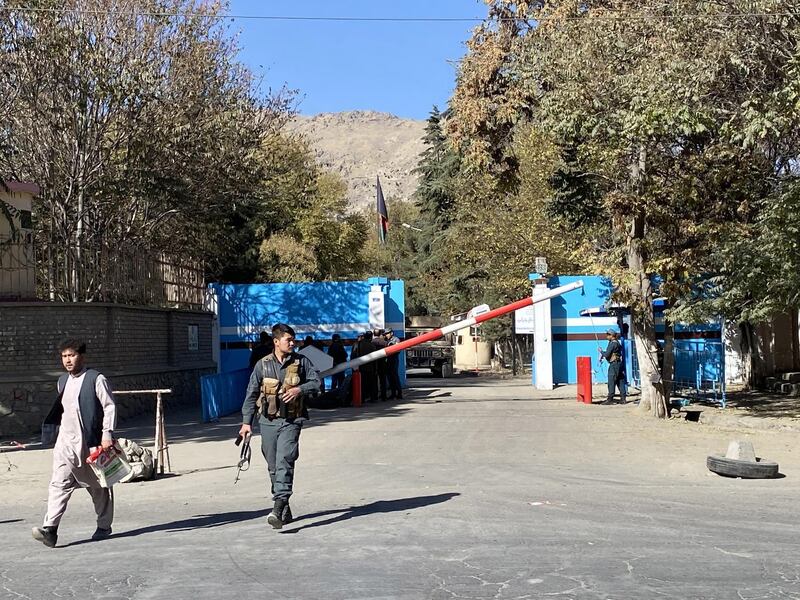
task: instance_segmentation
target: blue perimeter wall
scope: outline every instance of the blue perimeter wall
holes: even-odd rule
[[[616,318],[611,318],[606,314],[587,316],[581,316],[581,311],[587,309],[601,307],[605,304],[613,289],[612,281],[605,277],[586,275],[588,276],[553,276],[548,282],[548,287],[555,288],[581,280],[585,283],[582,289],[567,293],[551,300],[551,323],[554,383],[577,383],[577,357],[582,356],[591,356],[595,382],[606,380],[607,367],[598,363],[598,346],[605,348],[606,344],[605,332],[610,328],[619,329],[616,325]],[[630,344],[626,339],[626,362],[629,361],[630,354],[629,348]]]
[[[366,281],[252,284],[209,284],[216,294],[218,304],[220,339],[220,374],[202,377],[203,419],[208,422],[240,409],[249,376],[247,369],[251,343],[257,342],[261,331],[270,331],[275,323],[284,322],[294,327],[299,343],[309,334],[316,340],[329,342],[334,333],[338,333],[347,344],[369,328],[369,293],[372,285],[380,285],[384,293],[384,309],[385,327],[393,329],[397,338],[405,338],[405,290],[403,281],[383,278],[372,278]],[[401,383],[405,384],[405,367],[404,352],[399,359]],[[330,378],[326,378],[326,389],[330,389]]]
[[[280,322],[287,323],[295,329],[297,340],[302,341],[308,334],[317,340],[327,341],[337,332],[345,341],[354,339],[369,328],[368,295],[372,284],[381,284],[385,295],[384,304],[386,328],[392,328],[398,337],[404,338],[405,308],[404,281],[375,278],[367,281],[253,284],[210,284],[216,292],[219,304],[220,352],[220,371],[227,372],[247,367],[250,353],[245,343],[258,341],[261,330],[270,331],[273,325]]]
[[[553,375],[555,383],[577,383],[576,359],[580,356],[592,357],[594,383],[605,383],[607,376],[607,365],[598,363],[598,346],[605,348],[606,344],[605,331],[610,328],[619,329],[615,319],[604,313],[594,316],[581,316],[581,311],[591,308],[601,307],[608,301],[614,286],[609,278],[593,275],[577,276],[553,276],[548,282],[548,287],[554,288],[580,280],[584,281],[584,287],[551,300]],[[722,321],[712,321],[707,323],[687,325],[675,324],[675,373],[676,387],[710,387],[711,382],[724,382],[724,351],[721,337]],[[630,333],[628,338],[623,340],[628,381],[638,380],[638,368]],[[663,301],[655,300],[654,305],[657,334],[662,345],[664,332]]]

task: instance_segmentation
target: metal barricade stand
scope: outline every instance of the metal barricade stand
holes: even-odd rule
[[[114,395],[156,394],[155,428],[153,456],[154,464],[154,478],[159,474],[164,474],[166,464],[166,473],[171,472],[171,468],[165,424],[162,394],[168,394],[173,391],[170,389],[154,389],[150,390],[137,390],[113,391]]]

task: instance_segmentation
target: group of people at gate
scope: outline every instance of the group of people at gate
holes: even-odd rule
[[[375,402],[402,398],[402,389],[399,372],[399,353],[360,366],[355,369],[360,375],[360,389],[362,402]],[[326,352],[331,358],[334,366],[387,347],[399,342],[392,329],[376,329],[359,334],[351,344],[349,358],[345,342],[339,334],[334,334],[328,343],[306,336],[302,343],[301,349],[309,345]],[[272,353],[274,348],[272,336],[264,330],[260,335],[259,343],[252,349],[248,366],[251,372],[258,361]],[[331,376],[331,390],[339,389],[348,381],[344,371]]]

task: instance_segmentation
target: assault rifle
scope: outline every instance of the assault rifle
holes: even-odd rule
[[[255,421],[255,412],[250,423],[251,433],[244,436],[238,435],[235,441],[237,448],[241,443],[240,458],[237,465],[237,472],[234,484],[238,482],[241,472],[247,471],[250,467],[251,453],[251,448],[252,428]]]

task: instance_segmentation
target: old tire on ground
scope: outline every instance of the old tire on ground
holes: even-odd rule
[[[723,476],[753,479],[774,478],[778,476],[779,472],[777,463],[758,459],[757,462],[744,461],[717,455],[711,455],[707,457],[707,468],[711,471]]]

